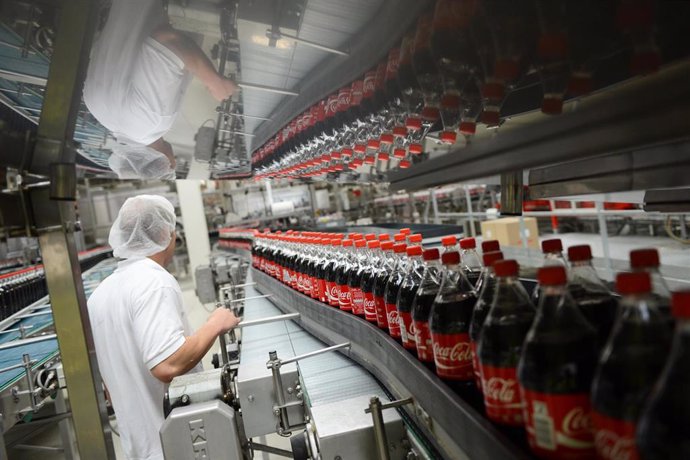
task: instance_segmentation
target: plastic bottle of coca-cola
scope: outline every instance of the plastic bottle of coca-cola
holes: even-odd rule
[[[567,267],[567,264],[563,256],[563,248],[561,240],[558,238],[554,238],[541,241],[541,246],[544,257],[543,262],[543,266],[560,266]],[[535,305],[537,305],[539,301],[540,291],[540,286],[538,282],[537,284],[532,292],[532,300]]]
[[[351,310],[353,314],[364,317],[364,294],[361,288],[362,280],[362,274],[368,257],[367,244],[365,239],[357,239],[354,244],[354,248],[352,260],[348,276],[348,289],[349,293]]]
[[[486,240],[481,243],[482,251],[482,261],[484,261],[483,255],[492,252],[500,251],[500,243],[496,240]],[[478,280],[474,286],[474,290],[478,293],[482,291],[484,284],[484,280],[488,275],[494,272],[491,270],[486,270],[486,266],[485,263],[482,267]]]
[[[535,317],[535,308],[518,278],[519,265],[515,260],[496,261],[493,266],[497,279],[495,294],[491,308],[484,322],[477,350],[479,358],[480,370],[485,408],[488,418],[497,423],[512,426],[522,427],[524,423],[523,406],[517,378],[517,367],[523,348],[523,343]]]
[[[425,265],[422,259],[423,249],[421,245],[413,245],[406,248],[408,260],[405,271],[405,275],[400,287],[396,301],[396,306],[398,313],[401,332],[401,338],[403,346],[411,352],[416,352],[416,349],[414,324],[412,320],[412,309],[415,296],[421,282]]]
[[[638,417],[655,381],[659,376],[669,350],[671,331],[670,325],[665,315],[660,312],[654,299],[651,295],[651,281],[648,273],[619,273],[616,281],[617,291],[623,296],[620,303],[621,311],[601,355],[592,386],[592,419],[595,435],[595,446],[599,457],[606,460],[631,459],[638,458],[635,440],[635,433]]]
[[[442,237],[441,242],[442,245],[441,254],[442,255],[449,252],[458,252],[459,254],[459,249],[457,241],[457,237],[453,235],[449,235]]]
[[[367,242],[368,253],[368,257],[365,261],[362,267],[361,282],[361,289],[364,295],[364,316],[367,321],[377,324],[377,315],[375,295],[374,291],[377,277],[383,262],[383,254],[380,249],[381,243],[379,240],[371,240]]]
[[[401,285],[404,279],[408,261],[406,254],[407,245],[403,242],[398,242],[393,245],[394,257],[394,263],[389,277],[386,282],[384,290],[384,296],[387,324],[390,336],[397,340],[401,340],[401,333],[399,317],[396,304]],[[395,239],[397,240],[397,234]]]
[[[374,286],[373,290],[376,319],[376,323],[380,329],[388,330],[388,322],[384,297],[385,293],[386,284],[395,268],[397,260],[394,254],[393,249],[395,243],[392,241],[383,241],[380,245],[381,252],[380,261],[374,272]]]
[[[480,258],[476,251],[476,242],[475,238],[469,237],[460,240],[461,256],[462,266],[465,271],[465,275],[473,286],[476,286],[478,280],[482,270],[483,266]]]
[[[673,315],[676,320],[676,328],[670,353],[660,377],[656,383],[639,419],[636,437],[641,460],[677,460],[690,458],[690,403],[687,392],[690,387],[690,290],[673,293],[672,302]]]
[[[342,240],[337,238],[331,240],[331,245],[333,249],[331,253],[332,258],[326,266],[325,264],[325,280],[328,304],[334,307],[339,307],[339,297],[340,299],[339,287],[337,283],[337,276],[340,265],[343,261]]]
[[[630,251],[630,264],[633,271],[648,272],[652,281],[652,294],[656,299],[659,309],[664,313],[671,316],[671,293],[664,279],[659,272],[660,261],[657,249],[651,248],[647,249],[641,249]]]
[[[499,251],[500,251],[500,244],[498,240],[485,240],[481,242],[482,254],[490,252]]]
[[[616,15],[616,25],[620,32],[628,38],[633,48],[630,60],[630,69],[633,74],[643,74],[655,72],[660,67],[662,60],[655,38],[655,30],[657,2],[653,0],[619,0]]]
[[[540,459],[590,459],[594,457],[594,442],[590,418],[590,390],[598,355],[595,330],[583,316],[566,288],[567,274],[564,266],[545,266],[538,271],[538,279],[543,291],[535,319],[527,335],[518,367],[518,375],[524,408],[524,418],[530,447]]]
[[[480,366],[477,349],[480,338],[483,325],[493,302],[495,292],[496,280],[493,268],[493,264],[498,261],[503,259],[503,255],[501,251],[483,253],[484,273],[481,278],[483,280],[481,288],[477,293],[477,301],[473,308],[469,331],[473,363],[473,368],[477,389],[481,391],[482,387],[481,382]]]
[[[561,114],[563,107],[563,102],[571,72],[569,61],[569,46],[566,19],[565,1],[559,0],[535,0],[539,24],[541,32],[537,46],[538,68],[544,91],[541,109],[543,113],[552,115]]]
[[[425,266],[420,284],[412,303],[411,315],[415,334],[415,341],[418,359],[428,365],[433,366],[434,358],[429,325],[429,318],[432,306],[440,287],[441,281],[442,267],[440,261],[440,254],[438,248],[430,248],[423,251],[423,258]]]
[[[592,258],[590,245],[580,245],[568,247],[568,258],[571,264],[571,269],[569,273],[569,290],[586,319],[598,330],[599,346],[603,346],[609,335],[617,314],[618,302],[608,288],[598,276],[591,262]]]
[[[444,268],[442,275],[442,282],[433,304],[429,318],[429,325],[437,376],[456,382],[474,382],[474,374],[469,334],[472,312],[477,301],[477,296],[471,285],[465,276],[461,266],[459,252],[447,252],[442,255],[442,261]]]

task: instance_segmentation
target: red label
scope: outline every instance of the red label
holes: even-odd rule
[[[635,438],[636,427],[634,423],[609,417],[598,412],[592,410],[592,421],[594,429],[594,441],[596,450],[599,458],[606,460],[639,460],[639,454],[637,450]]]
[[[389,331],[390,335],[394,338],[401,338],[400,320],[396,305],[387,303],[385,305],[387,317]]]
[[[329,304],[333,306],[339,306],[339,287],[336,283],[332,282],[326,282],[328,301]]]
[[[328,303],[327,293],[326,288],[326,283],[324,279],[319,279],[317,280],[319,296],[318,297],[320,301],[324,303]]]
[[[363,98],[369,98],[373,96],[375,91],[376,75],[376,71],[370,71],[365,74],[363,85]]]
[[[344,88],[339,91],[337,101],[337,105],[336,110],[339,112],[343,112],[349,109],[351,102],[351,88]]]
[[[401,330],[401,335],[403,346],[408,349],[416,350],[416,343],[415,339],[416,335],[413,321],[410,312],[406,313],[398,312],[399,318],[399,322]]]
[[[431,339],[433,348],[433,352],[437,375],[446,379],[466,381],[474,379],[474,374],[472,356],[472,352],[468,334],[464,333],[458,334],[447,334],[431,333]]]
[[[376,304],[373,293],[369,292],[364,292],[364,312],[366,321],[375,322],[377,321],[377,317]]]
[[[338,285],[339,294],[338,301],[340,309],[346,311],[351,311],[352,309],[351,298],[351,294],[349,288],[349,286],[345,285]]]
[[[389,324],[386,310],[386,306],[384,298],[376,296],[374,297],[376,312],[376,320],[378,327],[383,329],[387,329]]]
[[[477,342],[471,341],[472,361],[475,380],[477,387],[481,393],[482,390],[481,375],[481,367],[480,362],[478,358],[477,346],[478,346]]]
[[[398,73],[400,54],[400,48],[395,48],[390,51],[388,57],[387,64],[385,72],[385,80],[388,81],[396,78]]]
[[[434,356],[431,335],[428,322],[418,321],[413,321],[413,326],[415,333],[415,340],[418,357],[420,361],[427,362],[434,362]]]
[[[493,421],[497,423],[516,426],[523,426],[523,406],[520,395],[516,372],[516,368],[501,368],[488,365],[482,364],[481,370],[482,378],[482,385],[487,416]]]
[[[588,393],[570,394],[548,394],[531,391],[520,387],[524,408],[525,425],[531,449],[541,458],[548,459],[590,459],[594,457],[594,441],[590,411],[590,397]]]
[[[350,288],[350,299],[352,312],[357,315],[364,315],[364,294],[362,290],[358,288]]]

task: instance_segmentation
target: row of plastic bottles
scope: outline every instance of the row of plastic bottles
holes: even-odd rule
[[[473,136],[478,122],[495,129],[501,123],[501,110],[506,99],[528,74],[538,74],[543,91],[542,113],[561,114],[564,97],[585,95],[595,88],[594,73],[601,58],[614,54],[629,53],[631,74],[654,72],[662,62],[655,39],[656,0],[437,0],[431,10],[421,15],[414,27],[388,54],[385,59],[362,76],[313,105],[287,124],[273,137],[252,154],[252,164],[258,171],[257,179],[269,177],[310,177],[343,172],[380,172],[392,167],[406,168],[419,159],[427,133],[440,130],[439,142],[454,144],[458,135]]]
[[[690,399],[677,389],[689,378],[675,368],[689,365],[686,353],[689,330],[686,320],[690,314],[689,293],[674,296],[674,315],[678,318],[677,337],[668,364],[651,398],[647,398],[668,354],[671,331],[670,294],[658,272],[659,258],[655,249],[631,252],[631,273],[620,273],[617,279],[618,300],[596,274],[589,245],[569,247],[567,266],[559,239],[543,241],[544,267],[539,271],[538,284],[530,296],[518,278],[519,265],[514,260],[504,260],[497,241],[483,241],[481,263],[474,238],[461,239],[459,248],[455,236],[442,238],[442,248],[421,248],[422,237],[405,229],[396,235],[326,234],[319,233],[257,234],[253,251],[253,265],[314,299],[360,316],[383,329],[468,399],[479,393],[487,416],[497,424],[525,428],[531,449],[541,458],[640,458],[687,458],[688,430],[674,423],[680,415],[687,422]],[[685,408],[678,414],[668,407]],[[636,445],[636,429],[640,434]]]

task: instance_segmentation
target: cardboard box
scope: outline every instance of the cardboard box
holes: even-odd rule
[[[498,240],[501,246],[513,246],[522,247],[522,241],[520,235],[520,217],[508,217],[493,220],[481,221],[482,240],[486,240],[493,239]],[[524,221],[524,236],[527,242],[527,246],[531,248],[539,248],[539,233],[536,218],[532,217],[523,217]]]

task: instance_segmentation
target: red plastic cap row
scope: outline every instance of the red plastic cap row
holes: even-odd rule
[[[396,243],[398,244],[394,244],[393,249],[396,254],[403,253],[406,251],[407,245],[404,243]]]
[[[619,273],[616,278],[616,290],[622,295],[643,294],[651,292],[651,279],[648,273],[644,272],[636,272],[632,273]]]
[[[630,263],[632,268],[656,268],[660,266],[659,254],[656,249],[651,248],[649,249],[642,249],[634,250],[630,252]]]
[[[380,247],[381,243],[380,241],[376,240],[371,240],[373,241],[369,241],[367,245],[369,249],[375,249]]]
[[[408,235],[411,234],[411,229],[409,228],[403,228],[399,230],[399,234],[400,233],[404,235]]]
[[[439,250],[436,248],[432,248],[424,250],[423,254],[423,258],[425,261],[438,260],[439,260],[440,256]]]
[[[378,235],[378,239],[382,242],[385,241],[389,241],[390,239],[390,235],[386,233],[385,233]]]
[[[503,251],[494,251],[490,252],[485,252],[482,257],[483,258],[483,262],[485,266],[489,267],[493,266],[494,262],[498,261],[503,260],[504,256],[502,252]]]
[[[353,246],[353,240],[343,240],[342,242],[342,246],[345,247],[349,247]]]
[[[409,235],[409,241],[412,243],[421,243],[422,241],[422,235],[420,234],[411,234],[413,235]]]
[[[453,235],[444,236],[441,240],[443,246],[451,246],[457,244],[457,238]]]
[[[483,254],[484,253],[498,251],[500,251],[500,244],[498,240],[485,240],[487,241],[483,241],[481,245]]]
[[[408,256],[420,256],[423,254],[423,250],[421,246],[417,245],[413,245],[415,246],[411,246],[407,247],[406,252]]]
[[[686,319],[690,318],[690,290],[685,290],[681,291],[675,292],[672,295],[672,313],[674,317]]]
[[[406,235],[401,233],[399,233],[394,235],[394,241],[397,242],[404,242],[406,239]]]
[[[384,251],[388,251],[392,250],[394,246],[394,242],[390,241],[385,241],[380,243],[380,248]]]
[[[472,249],[476,248],[476,242],[475,238],[471,237],[467,238],[464,238],[460,240],[460,247],[463,249]]]
[[[376,239],[377,238],[376,234],[372,233],[369,233],[364,235],[365,240],[370,241],[372,241]]]
[[[589,245],[579,245],[575,246],[568,247],[568,258],[571,262],[574,261],[588,261],[592,259],[591,249]]]
[[[441,257],[441,260],[444,265],[456,265],[460,263],[460,256],[458,252],[452,251],[454,252],[448,252],[444,253]]]
[[[513,277],[518,275],[519,269],[519,265],[516,260],[509,259],[507,260],[500,260],[493,263],[493,266],[496,276],[501,277]]]
[[[557,238],[552,239],[548,239],[541,242],[541,246],[543,254],[552,253],[559,253],[563,251],[563,247],[561,239]]]
[[[539,269],[538,274],[538,279],[539,283],[543,286],[555,286],[562,285],[566,284],[567,280],[567,276],[565,268],[562,266],[547,266]]]
[[[366,241],[362,239],[359,239],[355,241],[355,247],[358,248],[362,248],[366,246],[367,244],[367,242]]]

